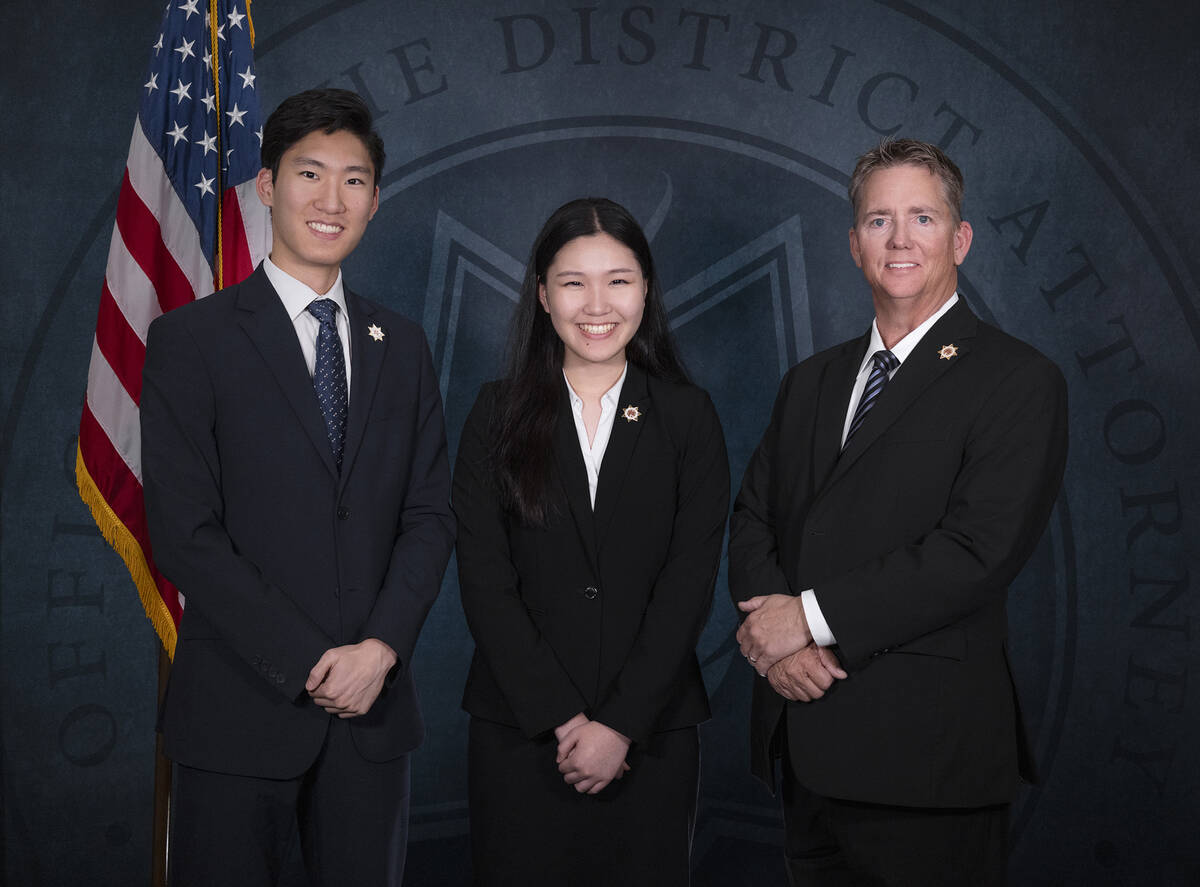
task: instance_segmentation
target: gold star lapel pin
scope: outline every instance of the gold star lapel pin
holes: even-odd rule
[[[941,347],[938,352],[940,359],[949,360],[957,355],[958,351],[957,347],[953,344],[948,344]]]
[[[638,421],[642,414],[638,407],[630,404],[623,409],[621,415],[628,422],[634,422]]]
[[[377,342],[383,341],[385,335],[384,331],[376,324],[371,324],[368,329],[368,335]]]

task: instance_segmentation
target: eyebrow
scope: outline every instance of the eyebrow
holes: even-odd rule
[[[302,155],[294,158],[292,162],[293,166],[312,166],[321,169],[328,169],[327,165],[317,159]],[[371,175],[372,171],[370,167],[361,165],[353,164],[343,168],[342,172],[354,172],[367,175]]]
[[[904,213],[910,215],[926,215],[935,216],[942,215],[939,211],[933,208],[917,205],[908,208]],[[888,209],[868,209],[863,213],[863,217],[892,217],[893,213]]]
[[[601,273],[604,275],[608,275],[621,273],[628,274],[634,273],[634,268],[615,268]],[[582,275],[586,272],[573,270],[563,270],[554,275],[557,278],[567,276],[573,276]]]

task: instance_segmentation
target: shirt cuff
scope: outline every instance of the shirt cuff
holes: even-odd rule
[[[801,592],[801,601],[806,619],[815,644],[822,647],[834,646],[837,642],[826,620],[816,599],[814,589],[809,589]]]

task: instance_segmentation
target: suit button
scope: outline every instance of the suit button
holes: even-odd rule
[[[586,599],[591,600],[595,599],[599,595],[599,590],[594,586],[588,586],[582,590],[582,594]]]
[[[343,506],[338,508],[336,513],[339,520],[348,520],[350,516],[350,509]]]

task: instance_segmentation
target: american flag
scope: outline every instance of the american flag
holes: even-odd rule
[[[248,0],[168,0],[145,77],[120,192],[100,303],[79,435],[76,469],[79,491],[102,532],[127,565],[147,613],[168,653],[173,655],[183,598],[154,566],[144,512],[141,480],[139,406],[146,337],[151,321],[162,313],[246,278],[270,247],[269,215],[255,195],[262,131],[253,60],[253,29]]]

